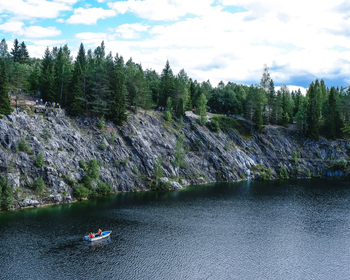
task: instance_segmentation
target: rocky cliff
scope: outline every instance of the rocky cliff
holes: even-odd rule
[[[202,184],[220,181],[234,181],[252,179],[271,179],[293,177],[302,178],[314,176],[345,176],[341,171],[334,172],[331,168],[346,163],[350,149],[350,145],[345,141],[329,141],[322,139],[317,142],[308,140],[294,130],[277,127],[266,127],[263,133],[254,133],[249,137],[245,137],[232,128],[225,132],[211,132],[207,127],[199,125],[194,116],[186,116],[182,122],[175,121],[165,122],[162,112],[153,111],[145,113],[129,114],[127,123],[121,128],[107,122],[103,129],[98,129],[98,119],[71,118],[66,115],[64,110],[54,109],[40,113],[30,111],[4,116],[0,121],[0,171],[2,176],[6,175],[13,190],[14,201],[11,208],[17,208],[75,201],[73,190],[77,183],[81,181],[86,171],[82,166],[82,161],[87,162],[91,159],[96,159],[100,173],[98,181],[107,183],[116,191],[127,191],[147,190],[154,174],[154,170],[159,154],[162,158],[163,180],[170,182],[172,188],[195,184]],[[185,151],[184,166],[180,168],[174,168],[174,159],[176,139],[180,134],[184,135],[184,147]],[[38,177],[44,178],[45,188],[39,192],[32,187]],[[37,164],[38,154],[42,154],[43,164]]]

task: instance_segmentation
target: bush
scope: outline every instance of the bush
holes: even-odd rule
[[[13,194],[13,187],[12,187],[8,184],[6,184],[6,187],[4,191],[3,204],[4,209],[7,210],[11,209],[12,205],[14,201]]]
[[[289,176],[288,172],[285,168],[281,167],[280,167],[278,171],[279,175],[281,179],[287,179]]]
[[[75,185],[76,181],[69,175],[62,175],[62,179],[70,186],[73,187]]]
[[[347,166],[347,161],[344,159],[340,159],[342,160],[339,160],[333,163],[332,166],[333,169],[338,170],[344,171]]]
[[[82,185],[83,184],[79,184],[74,188],[73,195],[78,199],[87,198],[89,195],[89,190]]]
[[[33,187],[35,191],[40,192],[42,191],[46,188],[45,183],[42,177],[38,177],[34,180],[33,185]]]
[[[101,181],[99,181],[97,185],[97,193],[101,195],[105,195],[111,193],[113,190],[112,185],[108,183],[105,183]]]
[[[91,159],[88,164],[87,173],[87,174],[92,180],[96,180],[98,179],[100,175],[100,171],[98,167],[98,164],[96,159]]]
[[[166,111],[165,114],[165,120],[167,121],[171,121],[172,117],[172,114],[168,111]]]
[[[85,171],[86,171],[88,167],[87,163],[83,160],[80,160],[79,163],[79,167],[83,169]]]
[[[36,166],[38,167],[42,167],[43,165],[43,154],[41,153],[39,153],[36,158],[35,163]]]
[[[219,122],[215,119],[214,118],[211,120],[212,121],[207,123],[207,127],[213,132],[219,132],[220,128]]]
[[[104,150],[106,148],[106,144],[104,140],[104,139],[103,137],[98,147],[100,150]]]
[[[52,137],[52,136],[48,130],[47,128],[44,128],[42,132],[42,137],[46,140],[47,140]]]
[[[82,177],[81,182],[85,188],[86,187],[88,189],[92,189],[92,181],[91,177],[90,177],[86,174]]]
[[[97,125],[99,129],[101,129],[102,130],[105,126],[105,120],[104,116],[102,116],[99,121],[98,125]]]
[[[31,150],[29,145],[26,141],[24,137],[20,140],[20,141],[16,149],[16,150],[28,153],[29,154],[33,154],[33,152]]]

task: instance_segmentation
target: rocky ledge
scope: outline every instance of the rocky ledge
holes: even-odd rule
[[[162,112],[153,111],[136,114],[130,113],[127,122],[122,128],[107,122],[103,129],[98,128],[98,119],[68,117],[62,109],[51,109],[36,113],[31,111],[5,116],[0,120],[0,175],[7,176],[8,181],[13,188],[14,201],[11,208],[39,206],[55,203],[69,203],[75,201],[74,190],[77,183],[82,181],[86,172],[81,163],[94,159],[98,161],[99,175],[98,181],[108,184],[116,192],[128,192],[148,189],[153,179],[158,156],[162,157],[163,182],[167,183],[173,190],[187,185],[202,184],[223,181],[235,181],[251,179],[270,179],[294,177],[303,178],[314,176],[328,176],[347,177],[342,168],[333,168],[339,164],[347,165],[346,160],[349,156],[350,146],[347,141],[330,141],[323,139],[316,142],[308,140],[295,130],[271,126],[265,127],[264,133],[254,133],[249,137],[244,137],[232,128],[227,133],[210,131],[206,126],[199,125],[195,117],[190,115],[185,117],[183,121],[165,121]],[[184,165],[180,168],[174,168],[176,140],[180,135],[184,135]],[[39,192],[32,187],[39,176],[45,182],[45,188]],[[37,164],[38,154],[42,154],[42,164]]]

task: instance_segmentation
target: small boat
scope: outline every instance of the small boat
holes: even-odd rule
[[[96,233],[95,233],[93,238],[90,238],[89,235],[86,235],[82,238],[87,241],[88,241],[92,242],[90,241],[95,241],[103,239],[109,237],[112,231],[103,231],[100,235]]]

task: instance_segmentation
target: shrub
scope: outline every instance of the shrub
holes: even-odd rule
[[[285,168],[281,167],[280,167],[278,171],[279,175],[281,179],[287,179],[289,176],[288,172]]]
[[[98,125],[97,125],[99,129],[101,129],[102,130],[105,126],[105,120],[104,116],[102,116],[99,121]]]
[[[98,179],[100,175],[100,171],[98,167],[98,164],[96,159],[91,159],[88,164],[87,173],[87,174],[92,180],[96,180]]]
[[[112,185],[108,183],[105,183],[101,181],[99,181],[97,185],[97,193],[101,195],[105,195],[111,193],[113,190]]]
[[[88,189],[92,189],[92,180],[89,176],[85,174],[82,178],[81,181],[81,182],[85,188],[86,187]]]
[[[343,170],[341,171],[345,170],[345,169],[347,165],[347,161],[345,159],[341,159],[337,161],[332,164],[332,168],[336,170]]]
[[[70,186],[71,186],[71,187],[75,185],[76,181],[69,175],[62,175],[62,179]]]
[[[167,121],[171,121],[172,117],[172,114],[168,111],[166,111],[165,114],[165,120]]]
[[[42,177],[38,177],[34,180],[33,185],[33,187],[35,191],[40,192],[42,191],[46,188],[45,183]]]
[[[43,154],[41,153],[39,153],[36,158],[35,163],[36,166],[38,167],[42,167],[43,165]]]
[[[85,171],[86,171],[88,167],[87,163],[83,160],[80,160],[79,163],[79,167],[83,169]]]
[[[44,128],[42,132],[42,137],[46,140],[47,140],[52,137],[52,136],[47,128]]]
[[[212,121],[207,123],[207,127],[213,132],[219,132],[220,128],[219,122],[215,119],[214,118],[211,120]]]
[[[20,141],[16,149],[16,150],[28,153],[29,154],[33,154],[33,152],[31,150],[29,145],[26,141],[24,137],[20,140]]]
[[[104,150],[106,148],[106,144],[104,139],[103,137],[98,147],[100,150]]]
[[[119,167],[120,163],[118,160],[115,160],[113,163],[114,168],[115,167]]]
[[[13,194],[13,187],[12,187],[8,184],[6,184],[6,187],[4,191],[3,204],[4,209],[7,210],[11,209],[12,205],[14,201]]]
[[[79,184],[74,188],[73,195],[78,199],[87,198],[89,195],[89,190],[82,185],[83,184]]]

